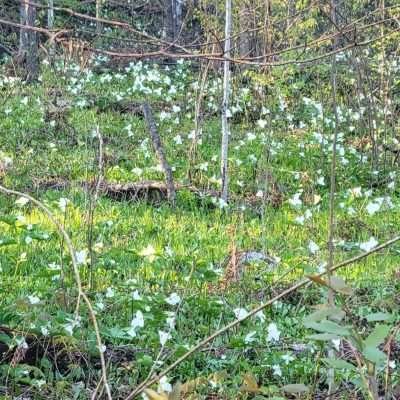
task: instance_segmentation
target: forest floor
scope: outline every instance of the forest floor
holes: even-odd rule
[[[226,205],[211,194],[219,189],[220,125],[220,80],[211,78],[206,86],[201,137],[190,171],[192,185],[206,196],[181,188],[177,194],[176,208],[172,208],[161,193],[151,190],[145,198],[136,199],[105,195],[102,190],[93,208],[96,182],[101,176],[104,183],[164,182],[138,102],[145,98],[151,103],[176,184],[188,185],[189,158],[193,135],[197,81],[184,63],[168,71],[138,64],[119,71],[83,72],[72,66],[55,71],[45,64],[39,84],[27,85],[4,76],[0,81],[0,141],[1,181],[4,186],[30,194],[44,203],[62,223],[75,245],[83,286],[93,304],[104,342],[110,382],[116,398],[123,398],[147,377],[153,365],[160,371],[204,337],[246,313],[304,277],[322,272],[328,259],[329,186],[332,124],[328,113],[322,119],[319,102],[298,95],[294,100],[279,95],[255,106],[248,90],[235,88],[229,158],[231,201]],[[393,330],[399,318],[400,244],[393,245],[337,272],[353,290],[337,294],[337,307],[345,312],[334,331],[303,322],[327,297],[327,288],[316,284],[287,296],[213,341],[167,375],[160,384],[165,392],[176,382],[197,382],[196,388],[184,398],[226,399],[241,398],[326,398],[328,369],[335,363],[326,359],[326,342],[337,348],[335,369],[338,385],[333,398],[366,398],[362,380],[366,369],[358,368],[353,355],[346,352],[344,337],[355,331],[363,339],[378,327],[389,326]],[[39,208],[19,197],[0,195],[0,315],[1,345],[0,398],[86,399],[99,380],[99,365],[94,332],[84,305],[78,319],[74,313],[77,293],[69,255],[54,226]],[[370,142],[356,139],[361,116],[343,106],[338,148],[337,189],[335,200],[335,263],[373,248],[398,234],[400,223],[400,198],[398,188],[398,168],[390,154],[381,153],[376,163],[371,159]],[[376,359],[376,375],[381,389],[390,390],[394,399],[399,388],[398,335],[394,335],[392,353],[384,352],[386,362]],[[40,357],[15,356],[15,349],[35,346],[34,337],[43,343],[50,337],[54,354],[41,353]],[[98,128],[103,142],[100,174]],[[241,262],[250,251],[255,253],[249,262]],[[314,333],[330,336],[315,338]]]

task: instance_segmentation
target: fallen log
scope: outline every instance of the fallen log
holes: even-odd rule
[[[120,183],[111,183],[103,181],[99,188],[100,194],[118,201],[145,201],[153,204],[157,204],[168,199],[168,188],[166,183],[159,181],[149,180],[147,181]],[[66,179],[58,178],[54,179],[36,181],[35,184],[36,189],[47,190],[64,190],[76,186],[86,189],[95,187],[96,182],[82,182],[72,183]],[[186,190],[194,194],[201,199],[212,197],[219,197],[219,192],[211,190],[201,190],[191,185],[187,185],[175,183],[175,190]]]

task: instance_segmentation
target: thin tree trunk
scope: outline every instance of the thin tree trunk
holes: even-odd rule
[[[25,66],[27,73],[27,80],[28,82],[36,80],[38,76],[38,45],[36,32],[26,29],[20,28],[20,44],[18,57],[21,64]],[[21,0],[20,7],[20,15],[21,25],[30,26],[34,26],[36,18],[36,7],[28,2],[27,0]]]
[[[144,102],[142,106],[143,112],[149,129],[152,142],[155,151],[158,159],[164,172],[166,177],[167,191],[168,199],[172,206],[175,206],[176,193],[173,178],[172,170],[167,161],[162,143],[153,116],[149,103]]]
[[[338,131],[338,125],[339,121],[337,107],[337,75],[336,54],[332,55],[331,68],[331,79],[332,89],[333,109],[335,120],[332,154],[330,178],[329,214],[328,241],[328,253],[329,251],[327,270],[328,282],[330,283],[332,275],[332,268],[334,264],[334,246],[335,224],[335,216],[334,212],[335,204],[336,182],[337,145]],[[335,389],[335,380],[334,369],[330,368],[328,371],[328,386],[329,384],[328,394],[331,395]],[[337,11],[337,4],[336,0],[332,0],[331,3],[332,11],[331,18],[335,25],[338,26]],[[334,308],[335,302],[334,293],[333,289],[329,288],[328,293],[328,305]],[[334,358],[334,350],[328,350],[328,358]],[[334,49],[338,48],[338,39],[334,38]]]
[[[222,111],[222,132],[221,155],[221,177],[222,181],[221,192],[221,199],[226,202],[228,201],[229,180],[228,167],[228,149],[230,132],[229,119],[228,121],[229,115],[230,89],[230,62],[229,60],[231,52],[231,42],[232,20],[232,0],[226,0],[226,4],[225,39],[224,54],[226,58],[224,62],[223,98]]]
[[[54,0],[48,0],[48,5],[47,22],[47,26],[49,30],[53,30],[54,26]],[[51,43],[50,46],[49,52],[51,57],[54,57],[55,52],[55,48],[54,43]]]
[[[96,0],[96,20],[97,18],[96,25],[96,33],[99,34],[102,32],[102,24],[99,20],[101,17],[101,13],[102,3],[101,5],[102,0]]]

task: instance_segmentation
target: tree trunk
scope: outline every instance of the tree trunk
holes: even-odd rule
[[[164,10],[165,8],[164,21],[164,30],[163,37],[167,40],[171,42],[175,41],[177,39],[182,26],[183,6],[185,0],[165,0],[164,5],[165,3]]]
[[[28,82],[36,80],[38,76],[38,44],[36,32],[30,29],[20,28],[20,44],[18,57],[21,65],[25,66],[27,73],[27,80]],[[21,0],[20,7],[20,19],[21,25],[32,27],[35,27],[36,13],[36,7],[28,2],[27,0]]]
[[[54,0],[48,0],[48,5],[47,22],[47,26],[49,30],[53,30],[54,26]],[[53,58],[55,53],[55,46],[53,42],[52,44],[51,42],[49,51],[51,58]]]
[[[230,66],[231,42],[232,20],[232,0],[226,0],[226,10],[225,33],[225,39],[224,54],[226,58],[224,62],[223,98],[222,111],[222,132],[221,155],[221,177],[222,181],[221,192],[221,198],[224,202],[228,202],[228,188],[229,184],[228,165],[228,149],[230,132],[229,119],[230,83]]]
[[[96,34],[100,34],[102,31],[102,23],[98,20],[102,17],[101,16],[102,0],[96,0],[96,20],[97,18],[96,25]]]

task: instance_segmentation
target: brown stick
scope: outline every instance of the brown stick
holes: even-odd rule
[[[148,387],[157,382],[184,361],[199,350],[219,336],[240,324],[244,321],[255,315],[259,312],[263,310],[282,298],[295,291],[312,283],[309,279],[306,278],[298,282],[289,288],[285,290],[273,298],[250,311],[244,318],[235,320],[215,332],[195,345],[187,352],[157,375],[147,382],[141,384],[124,399],[127,400],[131,400],[144,391]],[[365,258],[370,255],[388,247],[389,246],[400,240],[400,236],[396,236],[382,244],[369,251],[353,257],[337,264],[331,268],[331,272],[332,272]],[[328,271],[324,271],[316,276],[319,277],[326,275]]]
[[[173,178],[172,170],[167,161],[164,150],[161,140],[160,136],[157,130],[156,124],[154,120],[150,105],[148,102],[144,102],[142,105],[143,112],[149,129],[154,149],[159,160],[166,177],[167,191],[168,199],[173,207],[175,206],[176,195],[174,183]]]

